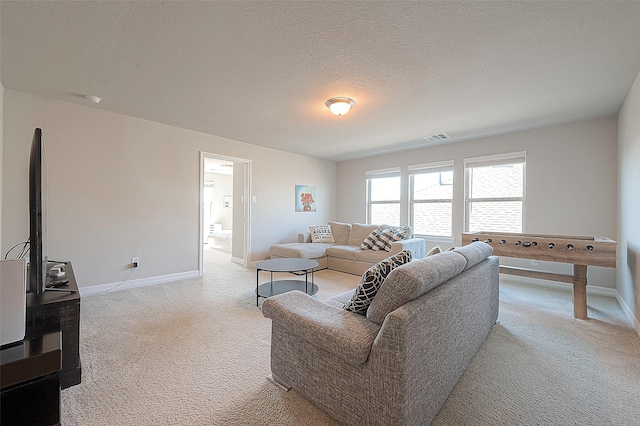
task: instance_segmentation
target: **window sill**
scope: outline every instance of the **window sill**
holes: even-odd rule
[[[444,243],[454,243],[454,238],[452,237],[446,237],[430,236],[426,235],[414,234],[415,239],[416,238],[422,238],[429,242]]]

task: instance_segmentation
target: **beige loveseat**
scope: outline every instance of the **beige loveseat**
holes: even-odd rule
[[[364,315],[343,309],[344,304],[351,299],[353,291],[341,294],[323,302],[300,291],[294,291],[268,298],[262,306],[263,315],[272,320],[271,352],[271,370],[274,381],[303,395],[342,423],[350,425],[428,425],[442,406],[496,322],[499,305],[499,265],[490,245],[482,242],[476,243],[407,263],[392,270],[381,285]]]
[[[392,255],[399,253],[403,250],[411,251],[413,259],[423,258],[425,254],[425,240],[421,238],[412,238],[412,232],[410,228],[408,238],[391,243],[390,251],[380,251],[361,248],[361,244],[373,230],[377,229],[380,225],[373,225],[354,223],[328,222],[335,241],[334,243],[311,242],[311,238],[309,233],[298,234],[298,243],[291,243],[277,244],[270,247],[269,252],[271,258],[306,258],[318,261],[319,265],[318,269],[329,269],[352,274],[361,275],[369,268],[378,262]]]

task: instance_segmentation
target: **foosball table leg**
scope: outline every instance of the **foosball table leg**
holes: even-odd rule
[[[573,265],[573,266],[574,272],[573,291],[574,317],[578,319],[588,319],[587,310],[587,295],[586,291],[587,281],[587,265]]]

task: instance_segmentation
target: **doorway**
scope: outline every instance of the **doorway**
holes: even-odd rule
[[[248,262],[250,227],[250,204],[247,200],[249,192],[250,160],[220,155],[213,153],[201,152],[200,165],[200,206],[199,273],[203,275],[205,268],[204,255],[209,256],[213,255],[219,258],[223,258],[246,267]]]

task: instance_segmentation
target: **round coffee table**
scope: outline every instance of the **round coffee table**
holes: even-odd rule
[[[313,260],[301,258],[278,258],[261,261],[256,263],[256,304],[258,307],[259,297],[265,298],[279,294],[294,290],[300,290],[310,295],[316,294],[318,290],[318,286],[314,284],[314,268],[318,267],[319,263]],[[292,279],[286,280],[273,280],[273,272],[304,272],[305,277],[305,281]],[[259,285],[259,271],[270,271],[270,282]],[[308,274],[311,270],[311,284],[308,280]]]

